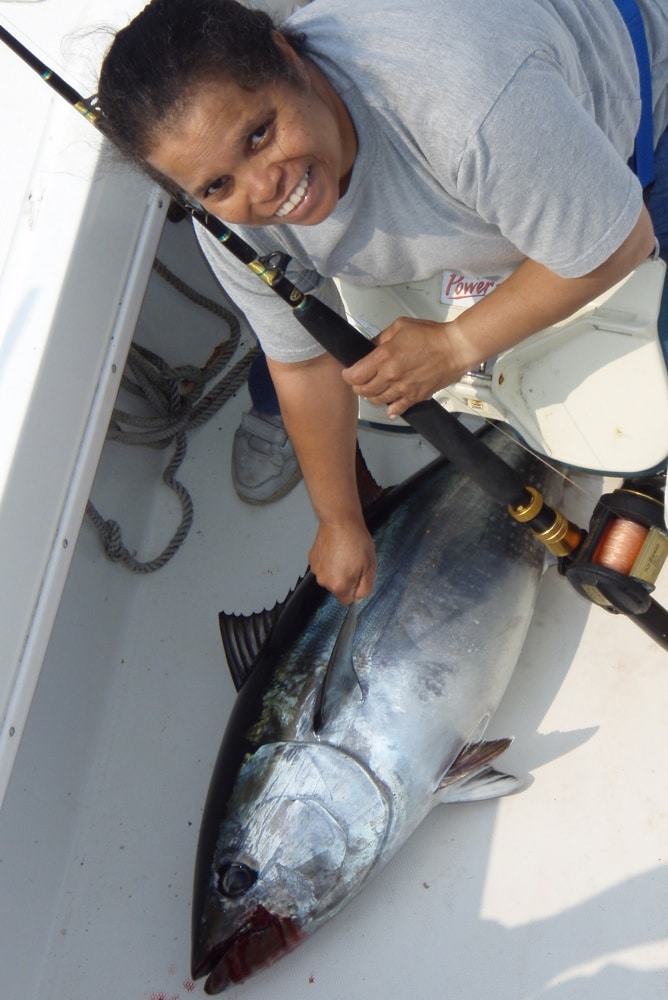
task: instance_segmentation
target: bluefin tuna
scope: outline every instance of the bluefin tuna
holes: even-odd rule
[[[220,615],[223,640],[238,693],[225,733],[205,805],[196,862],[193,908],[192,974],[195,979],[206,975],[205,993],[216,994],[276,961],[337,913],[395,854],[436,804],[494,797],[517,789],[523,782],[491,766],[511,740],[482,741],[482,736],[507,687],[524,642],[544,566],[544,550],[528,531],[443,460],[439,460],[381,497],[369,519],[377,548],[378,568],[374,593],[346,610],[307,574],[281,606],[251,617]],[[496,429],[486,439],[498,454],[554,498],[558,477]]]

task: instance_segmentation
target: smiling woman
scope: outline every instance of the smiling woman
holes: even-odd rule
[[[122,151],[152,171],[161,184],[187,192],[229,224],[264,225],[283,219],[309,225],[322,221],[331,212],[346,185],[357,150],[353,124],[337,92],[310,61],[301,59],[301,37],[288,31],[277,32],[269,15],[237,4],[195,0],[187,6],[171,0],[155,0],[117,36],[100,73],[98,96],[101,112],[100,126]]]
[[[531,336],[566,319],[625,279],[655,248],[655,236],[640,182],[630,168],[642,102],[634,44],[614,0],[535,0],[413,0],[321,0],[303,7],[278,29],[267,15],[229,0],[154,0],[116,39],[102,69],[99,92],[103,128],[128,154],[145,162],[152,174],[198,198],[211,213],[239,229],[260,255],[280,251],[290,260],[288,276],[298,289],[336,303],[335,279],[365,287],[405,284],[457,273],[488,292],[448,321],[399,316],[376,336],[377,349],[346,371],[321,350],[282,301],[205,234],[199,238],[214,272],[244,311],[266,354],[286,428],[293,443],[319,522],[310,562],[319,582],[346,604],[367,596],[374,586],[375,556],[356,492],[355,447],[358,396],[385,407],[395,417]],[[668,126],[668,26],[664,0],[637,0],[649,50],[654,148]]]

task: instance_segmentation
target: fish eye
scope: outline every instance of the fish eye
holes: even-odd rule
[[[257,880],[257,872],[241,862],[230,862],[222,865],[218,871],[218,889],[224,895],[230,898],[236,898],[247,892]]]

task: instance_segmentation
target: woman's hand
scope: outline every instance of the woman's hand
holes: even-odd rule
[[[615,252],[595,270],[581,277],[563,278],[537,262],[527,259],[508,277],[483,298],[451,320],[443,323],[402,317],[375,337],[376,350],[343,372],[343,378],[356,394],[374,403],[386,403],[389,417],[399,415],[410,406],[425,399],[461,378],[465,373],[529,336],[567,318],[622,279],[653,251],[655,241],[651,219],[644,207],[631,233]]]
[[[413,404],[429,398],[438,390],[458,380],[467,370],[466,364],[458,359],[458,353],[450,333],[452,324],[402,317],[395,321],[375,338],[376,350],[343,372],[343,378],[356,394],[375,404],[386,404],[388,416],[398,416]]]
[[[309,553],[310,566],[319,584],[329,590],[341,603],[348,605],[369,595],[373,588],[376,566],[375,550],[370,534],[362,520],[334,524],[320,523],[314,543]]]

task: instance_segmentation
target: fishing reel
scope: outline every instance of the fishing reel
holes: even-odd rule
[[[559,560],[559,570],[581,596],[611,613],[636,617],[650,613],[654,604],[651,594],[668,554],[668,537],[664,524],[664,501],[665,473],[638,479],[625,480],[620,488],[601,497],[593,512],[588,531],[576,551]]]

